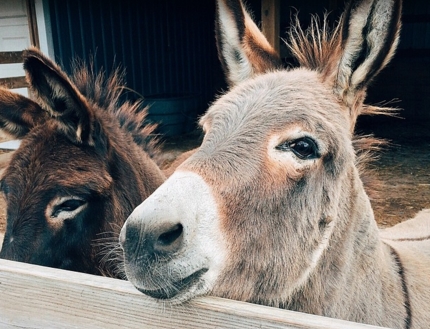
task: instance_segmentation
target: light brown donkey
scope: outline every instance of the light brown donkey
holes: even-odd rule
[[[430,322],[430,211],[424,211],[416,218],[382,233],[378,230],[370,203],[361,181],[353,141],[353,130],[358,115],[379,110],[363,104],[368,84],[389,61],[396,49],[400,26],[401,4],[399,0],[360,0],[350,2],[336,30],[328,34],[326,24],[319,28],[316,23],[306,33],[297,25],[291,29],[290,47],[302,67],[288,70],[280,69],[279,60],[238,0],[218,0],[217,36],[219,53],[232,89],[216,101],[201,120],[205,135],[202,145],[167,181],[133,212],[122,229],[120,239],[125,255],[125,269],[129,280],[142,292],[155,298],[180,303],[199,295],[207,294],[393,328],[427,328]]]
[[[70,78],[53,62],[34,48],[24,51],[24,64],[30,88],[37,99],[33,100],[0,88],[0,129],[23,141],[14,154],[0,181],[0,185],[7,204],[7,226],[0,258],[95,274],[124,277],[121,259],[122,253],[117,253],[119,231],[127,217],[135,207],[154,191],[164,180],[164,176],[148,155],[153,151],[150,135],[154,127],[145,125],[141,102],[121,101],[123,86],[122,74],[118,71],[107,77],[78,64]]]

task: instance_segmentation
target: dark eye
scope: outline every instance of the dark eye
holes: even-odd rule
[[[283,151],[291,150],[295,155],[301,159],[314,159],[319,158],[319,154],[317,145],[310,137],[304,137],[293,141],[285,142],[277,146],[276,149]]]
[[[55,206],[52,215],[52,217],[57,217],[63,212],[72,212],[80,207],[86,203],[86,201],[81,199],[69,199]]]

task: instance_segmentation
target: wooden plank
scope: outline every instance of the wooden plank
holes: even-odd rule
[[[156,328],[229,328],[233,329],[258,328],[344,329],[369,329],[378,327],[355,323],[258,305],[211,297],[198,298],[185,305],[173,306],[153,301],[139,292],[127,281],[89,275],[4,260],[0,260],[0,328],[7,328]]]
[[[28,87],[27,81],[26,81],[25,77],[13,77],[9,78],[0,78],[0,85],[1,87],[10,89],[23,88]]]
[[[280,0],[261,0],[261,7],[262,31],[265,36],[269,42],[278,54],[280,53]]]
[[[7,64],[22,63],[22,51],[14,51],[10,52],[0,52],[0,64]]]
[[[39,38],[38,31],[37,20],[35,6],[35,1],[33,0],[26,0],[27,13],[30,38],[31,45],[36,46],[34,47],[40,48]]]

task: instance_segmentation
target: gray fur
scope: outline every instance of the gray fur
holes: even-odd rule
[[[199,295],[207,294],[348,320],[393,328],[427,328],[430,321],[430,211],[423,211],[416,218],[380,232],[376,224],[370,202],[360,177],[352,132],[358,115],[371,112],[363,103],[368,81],[387,64],[396,47],[400,25],[397,15],[380,15],[378,24],[370,24],[369,30],[352,28],[367,19],[372,7],[390,12],[401,12],[401,3],[382,0],[354,2],[344,14],[344,19],[353,22],[348,32],[337,27],[332,37],[317,34],[318,26],[305,33],[296,25],[292,35],[298,37],[290,45],[303,67],[291,70],[277,70],[273,67],[240,81],[214,103],[200,121],[206,134],[202,145],[160,188],[135,210],[124,225],[121,235],[121,243],[125,252],[125,267],[128,278],[141,291],[157,298],[169,298],[172,303],[179,303]],[[172,252],[159,254],[144,247],[159,240],[152,234],[172,224],[182,226],[181,239]],[[352,67],[343,63],[350,54],[361,52],[354,40],[364,37],[377,43],[358,64]],[[318,147],[308,158],[299,156],[294,148],[302,138],[312,139]],[[379,47],[387,35],[394,35],[388,47]],[[200,274],[188,285],[181,283],[196,273]],[[248,31],[255,40],[263,38],[262,34]],[[227,42],[220,47],[230,47]],[[229,49],[219,49],[224,54]]]

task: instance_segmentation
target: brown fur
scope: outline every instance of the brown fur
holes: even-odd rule
[[[154,126],[144,124],[145,112],[139,102],[120,102],[123,86],[123,74],[117,71],[107,78],[103,73],[96,75],[91,66],[88,70],[83,63],[76,63],[74,71],[70,78],[54,63],[35,49],[24,51],[24,65],[32,93],[38,97],[34,101],[6,90],[0,90],[0,122],[3,131],[23,140],[20,147],[14,154],[1,179],[1,186],[7,202],[7,226],[0,257],[8,259],[90,273],[124,277],[122,270],[121,254],[117,252],[117,235],[123,223],[134,207],[151,194],[164,180],[164,176],[149,156],[156,154],[155,142],[151,136]],[[75,207],[80,210],[73,214]]]

